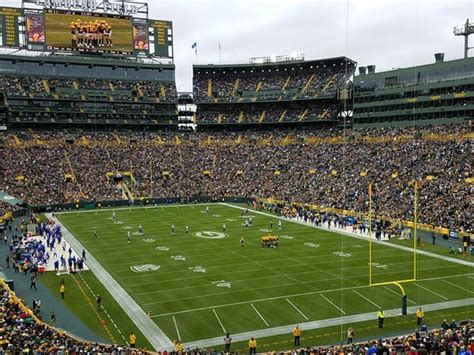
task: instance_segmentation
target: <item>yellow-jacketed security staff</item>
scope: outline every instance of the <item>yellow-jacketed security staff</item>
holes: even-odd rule
[[[379,328],[383,328],[384,318],[385,318],[384,313],[382,309],[381,308],[377,314],[378,322],[378,326]]]
[[[252,337],[249,341],[248,344],[250,353],[251,354],[249,355],[254,354],[258,353],[256,351],[257,345],[257,341]]]
[[[294,346],[300,346],[301,329],[300,329],[299,325],[296,325],[293,329],[292,333],[294,337]]]
[[[417,321],[417,325],[421,325],[423,321],[424,315],[425,317],[424,312],[420,306],[419,308],[416,312]]]

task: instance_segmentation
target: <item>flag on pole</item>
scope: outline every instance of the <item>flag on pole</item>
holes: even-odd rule
[[[372,190],[372,185],[373,184],[369,183],[368,188],[368,192],[369,196],[372,196],[373,191]]]
[[[194,42],[192,45],[192,49],[198,48],[197,47],[197,42]]]
[[[219,50],[223,49],[221,47],[221,43],[219,41]]]

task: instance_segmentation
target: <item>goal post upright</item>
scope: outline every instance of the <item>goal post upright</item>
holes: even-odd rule
[[[368,216],[368,232],[369,254],[369,287],[395,285],[401,290],[401,309],[402,315],[407,315],[407,296],[404,288],[402,284],[406,283],[415,282],[417,278],[417,224],[418,202],[418,185],[415,179],[414,184],[414,188],[413,233],[413,277],[409,279],[405,279],[373,283],[372,266],[372,217],[373,219],[372,212],[373,196],[372,183],[369,181],[368,188],[369,205]]]

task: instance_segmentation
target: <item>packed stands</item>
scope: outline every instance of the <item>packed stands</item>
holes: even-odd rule
[[[194,89],[194,101],[198,106],[196,118],[197,123],[235,124],[239,123],[280,123],[306,121],[337,121],[338,115],[343,109],[343,103],[340,99],[339,91],[345,88],[355,68],[355,63],[346,57],[323,60],[278,62],[259,64],[223,65],[194,65],[193,85]]]
[[[56,126],[109,125],[169,125],[177,120],[176,104],[177,94],[174,76],[174,64],[142,64],[117,60],[108,60],[56,57],[32,58],[0,55],[0,64],[7,74],[0,75],[0,92],[5,93],[7,110],[6,117],[10,126],[23,127],[37,127],[44,124]]]
[[[409,128],[371,129],[360,131],[316,130],[310,131],[234,132],[198,133],[190,135],[166,132],[159,133],[131,132],[125,134],[115,133],[81,133],[77,132],[46,134],[27,133],[5,134],[0,152],[5,161],[0,177],[2,191],[35,205],[41,205],[80,201],[98,201],[130,198],[124,184],[134,197],[180,197],[199,196],[220,197],[225,195],[268,198],[285,201],[316,204],[322,208],[335,208],[360,212],[367,212],[367,188],[369,181],[373,183],[375,214],[395,219],[412,220],[414,181],[417,181],[419,193],[419,222],[449,228],[463,228],[467,231],[472,230],[472,206],[468,203],[472,192],[472,179],[469,161],[472,134],[468,125],[453,125],[415,130]],[[129,173],[129,182],[117,183],[112,176]]]
[[[0,301],[1,311],[0,348],[4,353],[115,353],[119,353],[123,351],[131,351],[127,348],[114,345],[106,345],[94,343],[90,343],[78,340],[54,328],[47,325],[37,318],[25,305],[2,281],[0,287],[1,300]],[[135,354],[144,353],[144,351],[136,350]]]

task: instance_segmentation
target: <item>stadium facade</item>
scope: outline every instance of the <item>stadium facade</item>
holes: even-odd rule
[[[354,124],[355,128],[391,126],[434,125],[456,123],[472,119],[474,115],[474,58],[444,61],[444,53],[437,53],[435,62],[429,64],[380,72],[375,72],[375,66],[359,66],[359,75],[354,76]]]

